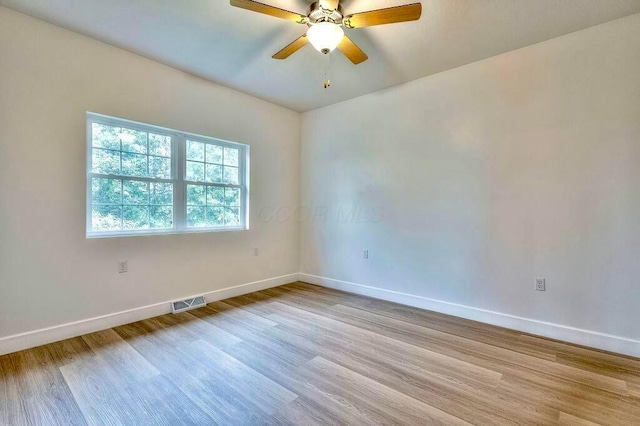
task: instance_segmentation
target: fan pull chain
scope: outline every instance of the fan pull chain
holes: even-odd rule
[[[324,84],[324,89],[325,89],[329,88],[331,84],[330,81],[330,57],[331,53],[329,53],[325,55],[327,59],[326,58],[325,67],[325,71],[324,75],[325,79]]]

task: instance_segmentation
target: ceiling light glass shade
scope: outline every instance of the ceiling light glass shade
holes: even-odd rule
[[[307,32],[307,37],[309,41],[314,47],[317,50],[325,54],[333,51],[344,37],[344,31],[339,25],[329,22],[319,22],[310,27]]]

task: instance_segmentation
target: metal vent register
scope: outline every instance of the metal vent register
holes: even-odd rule
[[[172,308],[172,313],[177,313],[197,308],[202,307],[206,305],[205,296],[198,296],[193,298],[177,301],[171,302]]]

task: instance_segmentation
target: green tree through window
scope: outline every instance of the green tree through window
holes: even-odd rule
[[[164,232],[203,229],[227,229],[246,228],[246,172],[244,168],[248,146],[203,137],[194,138],[173,131],[111,118],[89,114],[88,119],[90,137],[88,151],[90,167],[88,174],[88,219],[87,234],[91,236]],[[184,152],[184,158],[178,158],[180,152]]]

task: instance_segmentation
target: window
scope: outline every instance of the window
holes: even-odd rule
[[[89,237],[247,229],[248,183],[248,146],[109,117],[87,113],[87,225],[86,232]]]

